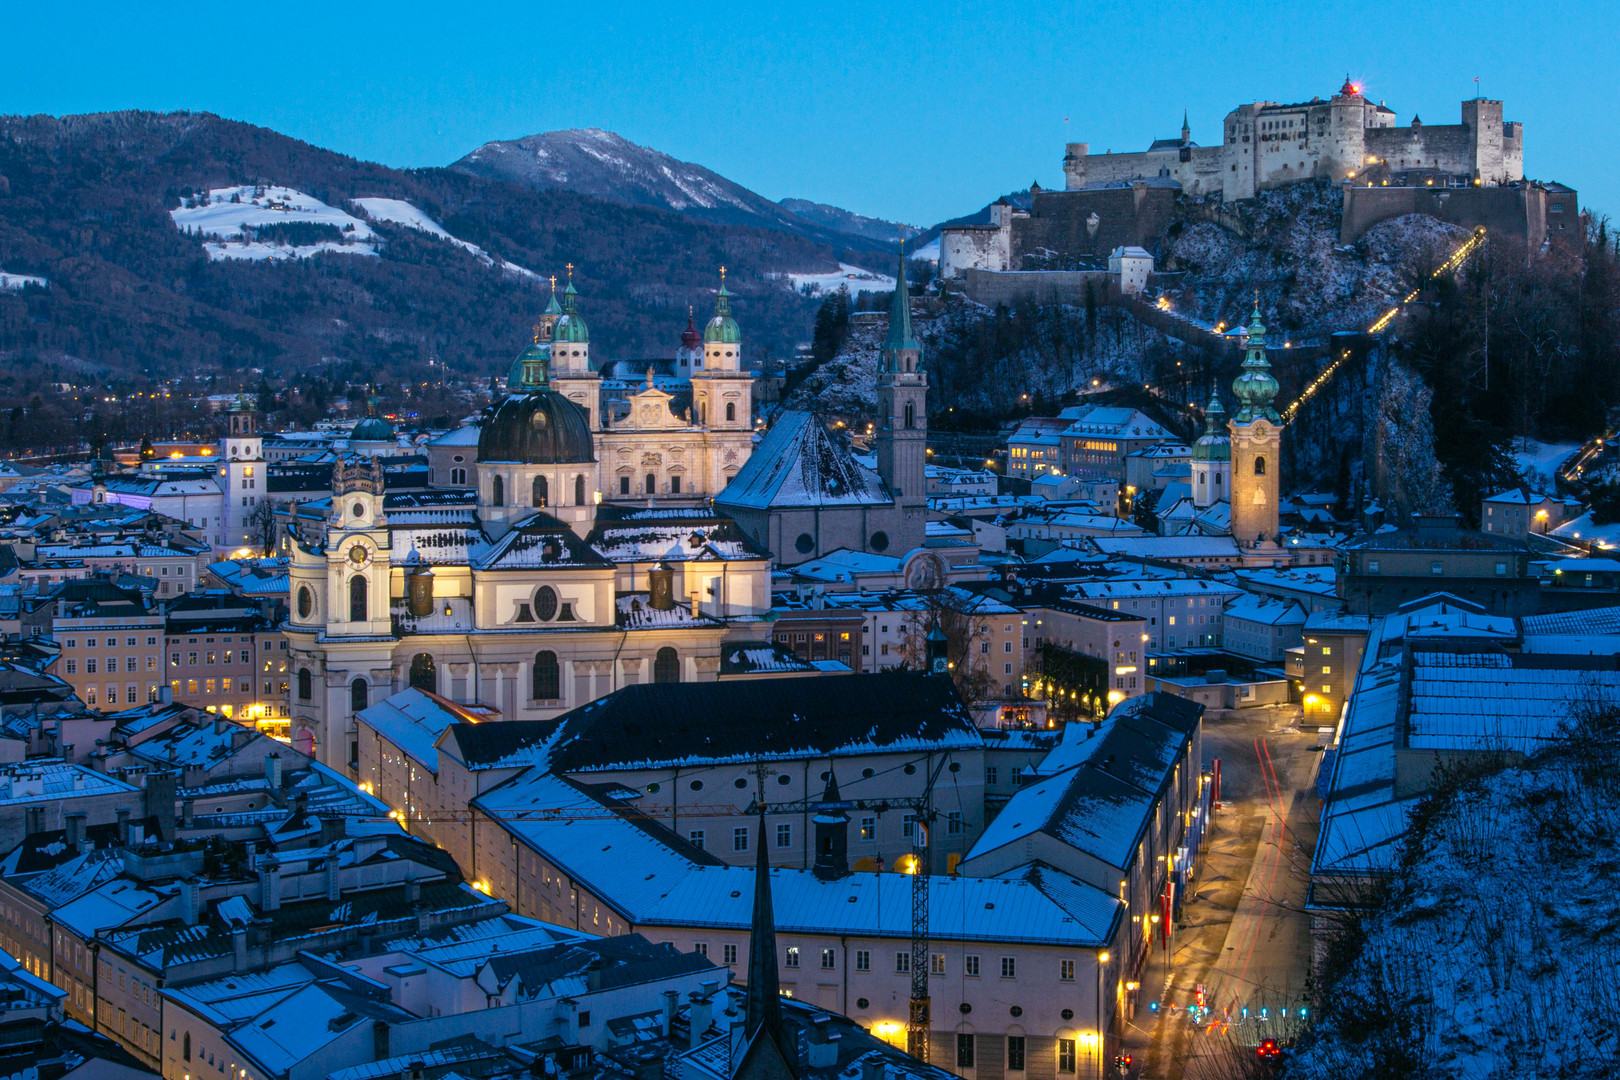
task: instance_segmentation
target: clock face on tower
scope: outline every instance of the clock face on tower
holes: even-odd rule
[[[363,546],[357,545],[349,550],[348,556],[349,560],[357,566],[364,564],[369,554]]]
[[[1267,434],[1267,429],[1264,423],[1260,423],[1255,426],[1254,431],[1255,436],[1259,438],[1264,438]]]

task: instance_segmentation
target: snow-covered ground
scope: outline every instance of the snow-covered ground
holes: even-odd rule
[[[908,258],[937,262],[940,256],[940,243],[938,237],[928,244],[909,253]]]
[[[367,223],[300,191],[286,187],[245,185],[210,190],[205,198],[187,198],[180,207],[170,211],[171,217],[181,231],[202,237],[211,260],[250,260],[305,258],[324,252],[376,256],[375,234]],[[251,232],[261,227],[295,223],[329,224],[343,233],[347,242],[324,241],[306,246],[264,242],[248,238]]]
[[[20,290],[26,286],[31,285],[42,287],[48,287],[48,280],[43,277],[0,272],[0,289],[13,290]]]
[[[405,200],[375,197],[351,199],[372,222],[387,222],[417,230],[454,245],[472,254],[486,265],[499,267],[502,271],[537,281],[541,276],[522,266],[491,256],[479,246],[456,238],[421,210]]]
[[[777,276],[786,278],[796,291],[802,291],[808,285],[812,294],[834,293],[840,286],[846,286],[852,296],[862,292],[891,292],[896,286],[896,278],[848,264],[840,263],[838,271],[818,274],[800,274],[790,273]]]
[[[1532,439],[1523,439],[1515,442],[1514,456],[1518,470],[1543,492],[1554,491],[1555,473],[1558,466],[1581,446],[1577,443],[1542,443]]]

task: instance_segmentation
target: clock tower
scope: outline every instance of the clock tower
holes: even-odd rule
[[[1239,376],[1232,386],[1239,405],[1230,422],[1231,532],[1241,547],[1251,548],[1277,542],[1279,531],[1279,486],[1281,419],[1274,405],[1279,388],[1267,358],[1264,327],[1256,300],[1249,330],[1247,353]]]

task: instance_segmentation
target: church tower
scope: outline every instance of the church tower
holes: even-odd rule
[[[262,449],[263,439],[257,429],[254,403],[245,395],[240,395],[232,402],[228,418],[228,432],[220,448],[218,469],[223,507],[222,520],[210,523],[209,537],[215,545],[230,548],[252,545],[254,529],[248,522],[257,504],[265,498],[265,468]]]
[[[742,365],[740,328],[731,311],[731,295],[725,285],[725,268],[721,267],[721,285],[716,297],[715,312],[703,331],[701,369],[692,373],[694,420],[698,426],[709,431],[752,431],[752,374]]]
[[[1241,546],[1252,547],[1276,540],[1279,532],[1279,483],[1281,419],[1274,405],[1279,386],[1271,371],[1265,344],[1265,328],[1261,321],[1257,298],[1249,329],[1247,352],[1239,377],[1234,381],[1233,391],[1240,404],[1230,423],[1231,511],[1231,533]]]
[[[550,329],[549,352],[552,388],[585,410],[591,431],[600,430],[600,378],[590,365],[588,328],[578,310],[578,295],[571,280],[573,265],[568,266],[569,279],[563,292],[560,314],[555,316]]]
[[[1193,503],[1196,508],[1203,509],[1228,499],[1230,491],[1231,461],[1231,441],[1226,429],[1225,414],[1218,393],[1214,392],[1207,407],[1205,432],[1194,442],[1191,454],[1191,479]]]
[[[891,305],[887,335],[882,349],[878,385],[879,428],[876,441],[877,468],[903,517],[904,538],[899,550],[904,551],[921,545],[925,533],[926,501],[925,467],[927,426],[926,410],[927,376],[920,371],[921,347],[913,333],[905,261],[902,254]]]

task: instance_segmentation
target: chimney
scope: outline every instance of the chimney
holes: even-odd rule
[[[332,816],[320,818],[320,845],[325,846],[343,839],[346,834],[346,823],[343,817]]]
[[[326,872],[327,900],[338,901],[341,893],[337,854],[333,852],[328,854],[325,862]]]
[[[173,702],[173,691],[172,686],[165,684],[158,688],[158,703],[162,705],[171,705]]]
[[[265,760],[265,777],[267,782],[272,790],[279,789],[282,785],[282,761],[279,753],[272,753]]]
[[[389,1026],[387,1022],[379,1019],[373,1022],[373,1058],[377,1061],[386,1060],[390,1055],[390,1037]],[[421,1062],[412,1062],[417,1068],[421,1069]]]
[[[185,798],[181,804],[181,818],[183,827],[190,829],[194,826],[194,800],[191,798]]]
[[[129,827],[130,817],[130,810],[126,808],[117,808],[116,813],[118,842],[120,846],[128,846],[130,833]]]
[[[415,905],[421,902],[421,885],[419,879],[411,878],[405,884],[406,899],[408,904]]]
[[[145,781],[146,816],[155,819],[159,840],[171,841],[175,838],[176,824],[176,798],[178,783],[178,773],[168,770],[160,770],[148,774]]]
[[[74,812],[64,815],[66,835],[66,842],[69,847],[77,847],[84,839],[85,812]]]
[[[861,1060],[861,1071],[859,1080],[887,1080],[887,1068],[885,1063],[881,1058],[867,1057]]]
[[[238,973],[244,973],[248,967],[248,950],[247,933],[245,927],[236,927],[231,933],[233,949],[234,969]]]
[[[665,1038],[670,1037],[672,1030],[672,1022],[676,1011],[679,995],[677,991],[670,989],[663,992],[664,1005],[662,1027],[662,1033]]]
[[[281,886],[279,861],[273,854],[265,857],[257,869],[260,888],[259,906],[261,911],[268,912],[279,910],[281,903]]]
[[[180,881],[180,895],[181,917],[184,924],[188,926],[196,926],[200,918],[200,887],[196,879],[188,878]]]
[[[586,970],[587,988],[589,992],[599,992],[602,987],[602,973],[605,963],[601,958],[597,957],[591,961]]]
[[[698,1046],[704,1039],[705,1034],[712,1023],[713,1007],[712,998],[706,995],[694,992],[689,995],[689,1048]]]

